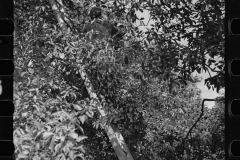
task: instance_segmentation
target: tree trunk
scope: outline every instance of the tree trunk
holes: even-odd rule
[[[119,160],[133,160],[133,158],[122,136],[120,131],[117,127],[113,126],[109,123],[103,123],[102,125],[104,128],[113,147],[117,155]],[[107,112],[105,111],[97,97],[96,93],[94,92],[93,87],[85,72],[80,65],[79,69],[81,77],[85,82],[84,84],[86,87],[91,99],[95,101],[95,105],[97,108],[100,114],[103,119],[106,119],[107,115]],[[65,23],[64,22],[62,15],[59,10],[54,0],[49,0],[50,5],[51,5],[56,17],[59,24],[65,34],[67,34],[68,29]]]
[[[119,160],[133,160],[133,158],[129,150],[119,129],[109,123],[103,123],[103,126],[113,147],[117,155]],[[107,118],[107,112],[105,111],[97,97],[96,93],[94,91],[90,81],[87,77],[86,73],[80,67],[80,74],[85,83],[84,83],[92,100],[95,100],[95,106],[97,106],[99,112],[103,120]]]

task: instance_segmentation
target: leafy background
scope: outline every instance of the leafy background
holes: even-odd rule
[[[201,81],[197,83],[197,87],[203,92],[201,94],[202,98],[215,98],[221,95],[215,90],[209,89],[208,88],[204,83],[204,79],[206,79],[210,77],[209,73],[202,71],[200,74],[195,71],[193,74],[193,76],[197,76],[196,75],[202,78],[202,80]],[[147,10],[143,10],[143,12],[137,11],[136,15],[139,17],[143,17],[144,18],[143,23],[146,25],[141,25],[138,20],[136,23],[136,25],[138,25],[141,30],[146,31],[146,28],[151,28],[151,24],[154,24],[154,22],[153,20],[149,20],[150,16],[149,12]],[[214,107],[215,102],[213,101],[208,101],[210,102],[206,102],[206,106],[210,108]],[[187,45],[187,41],[182,39],[181,43],[185,45]],[[213,76],[217,74],[211,71],[210,72],[211,76]],[[224,93],[224,88],[220,91]],[[193,1],[193,3],[196,3],[196,1]],[[218,56],[216,59],[219,58]]]

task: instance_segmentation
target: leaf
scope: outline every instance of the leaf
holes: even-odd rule
[[[25,134],[24,130],[20,128],[19,130],[22,136],[23,135]]]
[[[86,111],[86,115],[91,118],[93,117],[94,113],[92,111],[88,111],[87,113]]]
[[[55,146],[55,142],[53,137],[52,136],[51,142],[49,146],[49,149],[53,151],[53,150]]]
[[[143,13],[143,9],[139,8],[139,11]]]
[[[45,7],[43,6],[41,6],[42,11],[46,10],[45,9]]]
[[[82,111],[83,109],[84,108],[80,106],[77,104],[73,104],[73,107],[77,110]]]
[[[83,125],[84,123],[87,118],[87,116],[85,115],[81,115],[83,116],[79,116],[79,118],[82,123]]]
[[[54,152],[55,150],[54,154],[58,152],[59,152],[59,150],[62,144],[60,143],[56,145],[54,149],[55,149]]]
[[[217,155],[216,154],[212,154],[212,157],[215,159]]]
[[[64,59],[65,55],[64,53],[59,53],[59,57],[62,59]]]
[[[46,139],[48,139],[50,136],[55,135],[51,132],[44,132],[43,134],[43,138]]]
[[[79,154],[75,155],[75,157],[81,157],[82,159],[86,159],[84,158],[82,153]]]
[[[39,81],[39,77],[37,77],[32,80],[32,84],[36,85]]]
[[[33,97],[34,102],[38,101],[37,100],[37,96],[35,94]]]
[[[147,48],[148,46],[148,44],[146,40],[144,40],[144,44]]]
[[[201,73],[201,68],[197,68],[196,70],[200,75]]]
[[[28,114],[28,112],[22,112],[21,116],[24,117],[26,117]]]
[[[30,68],[28,68],[29,73],[32,74],[34,73],[34,70]]]
[[[95,126],[96,129],[100,128],[99,127],[99,123],[96,123]]]
[[[74,147],[72,148],[76,150],[81,150],[81,152],[85,153],[85,151],[83,147],[83,145],[78,145],[80,146]]]
[[[74,132],[72,132],[68,135],[71,137],[75,139],[79,138],[78,137],[78,134]]]
[[[25,127],[25,131],[29,133],[33,131],[28,127],[28,126],[27,124]]]
[[[40,142],[36,143],[36,148],[39,149],[40,149],[40,143],[38,143]]]
[[[22,77],[28,72],[23,72],[19,75]]]
[[[33,136],[35,139],[38,133],[38,130],[37,129],[33,131]]]
[[[133,110],[132,106],[131,108],[130,106],[129,111],[132,112]]]
[[[134,37],[136,37],[136,35],[134,31],[132,29],[131,32]]]
[[[28,158],[28,156],[24,154],[20,153],[19,155],[18,153],[18,158]]]
[[[69,155],[70,159],[74,160],[74,152],[71,150],[69,153]]]
[[[25,155],[29,154],[29,151],[28,150],[25,150],[21,153]]]
[[[80,136],[75,140],[78,142],[79,142],[89,137],[85,136]]]

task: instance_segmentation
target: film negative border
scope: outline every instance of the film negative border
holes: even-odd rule
[[[13,115],[14,111],[13,94],[13,74],[14,70],[13,53],[13,33],[14,29],[13,16],[13,0],[1,0],[0,3],[0,130],[1,128],[0,135],[0,148],[1,146],[0,155],[0,160],[10,160],[14,159],[14,152],[13,133]]]
[[[225,79],[226,89],[225,93],[226,103],[226,122],[225,120],[226,126],[225,130],[226,150],[226,155],[225,159],[229,159],[234,160],[240,159],[240,153],[235,150],[239,150],[240,144],[240,115],[237,114],[240,113],[236,110],[236,106],[239,102],[240,98],[240,75],[237,75],[240,73],[238,68],[240,67],[240,30],[240,11],[239,9],[240,5],[240,1],[236,0],[232,0],[228,1],[226,0],[226,22],[225,26],[226,44],[226,51],[225,49],[226,55],[225,59],[226,65],[226,75]]]

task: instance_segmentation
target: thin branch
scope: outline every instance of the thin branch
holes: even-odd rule
[[[203,99],[202,103],[201,112],[200,116],[199,117],[192,126],[189,130],[187,134],[183,140],[181,144],[182,146],[184,144],[189,135],[192,131],[193,129],[200,120],[204,114],[204,102],[207,101],[222,101],[226,99],[224,98],[220,98],[222,99]]]
[[[137,26],[148,26],[149,23],[151,19],[151,15],[148,20],[147,25],[146,23],[145,25],[143,21],[139,20],[140,21],[140,25]],[[143,25],[141,25],[141,21],[142,23]]]
[[[206,69],[209,74],[210,78],[212,77],[210,72],[208,68],[204,67],[204,69]],[[205,65],[206,65],[206,64],[205,63]]]

